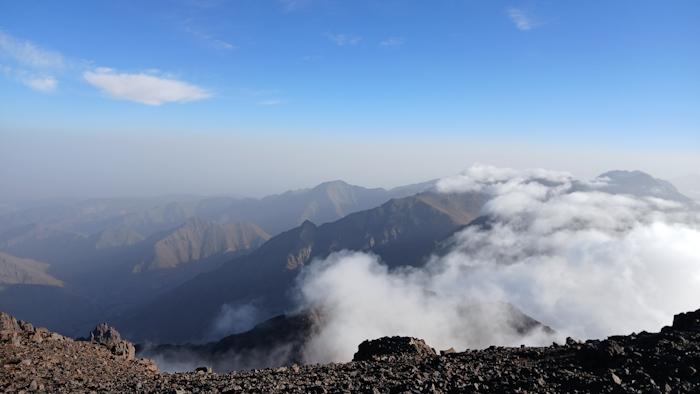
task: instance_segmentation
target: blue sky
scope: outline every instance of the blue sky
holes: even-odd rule
[[[569,171],[584,179],[612,169],[639,169],[661,178],[674,178],[700,171],[700,1],[588,1],[584,2],[518,1],[241,0],[105,1],[0,1],[0,183],[0,197],[99,196],[129,196],[173,193],[265,195],[339,179],[368,187],[389,187],[453,175],[476,162],[518,168],[540,167]]]

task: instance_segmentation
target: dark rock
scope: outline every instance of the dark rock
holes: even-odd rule
[[[440,351],[440,355],[443,356],[449,354],[456,353],[456,350],[454,348],[450,348],[450,349]]]
[[[682,313],[674,316],[672,328],[678,331],[683,331],[700,332],[700,310],[697,311],[684,313]]]
[[[359,346],[358,352],[354,356],[353,361],[371,360],[378,357],[388,355],[434,356],[437,355],[434,349],[425,344],[423,340],[414,338],[402,337],[384,337],[376,340],[369,340],[362,342]]]

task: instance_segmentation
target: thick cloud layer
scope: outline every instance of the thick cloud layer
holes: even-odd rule
[[[551,339],[538,330],[525,339],[508,327],[514,317],[507,302],[558,331],[558,341],[567,336],[579,339],[598,338],[644,330],[658,330],[672,320],[673,314],[700,308],[700,215],[690,207],[655,197],[642,198],[604,193],[596,190],[610,180],[598,179],[588,183],[577,182],[565,173],[540,170],[520,171],[475,165],[458,177],[441,181],[437,187],[443,192],[488,192],[494,196],[482,211],[490,218],[484,226],[469,226],[448,240],[440,256],[434,256],[423,270],[391,272],[375,256],[359,253],[342,252],[311,264],[299,282],[304,306],[318,308],[324,312],[326,325],[307,348],[309,362],[348,361],[362,340],[388,335],[405,335],[423,338],[434,347],[463,349],[493,345],[542,344]]]

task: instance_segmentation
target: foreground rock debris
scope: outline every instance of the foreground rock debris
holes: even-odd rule
[[[675,393],[700,392],[700,310],[675,316],[672,327],[664,327],[660,333],[642,333],[583,342],[567,339],[566,344],[540,348],[509,348],[499,347],[461,352],[446,351],[441,357],[421,340],[412,338],[383,338],[362,343],[354,361],[343,364],[293,366],[270,369],[217,374],[205,367],[189,373],[158,373],[152,361],[132,359],[122,351],[128,347],[109,327],[100,325],[93,333],[92,341],[75,341],[0,313],[0,392],[31,392],[238,393],[326,392],[423,393],[499,392],[516,393],[566,392],[603,393]]]

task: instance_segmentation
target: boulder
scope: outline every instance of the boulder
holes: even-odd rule
[[[396,337],[385,337],[373,340],[366,340],[359,345],[358,351],[354,356],[353,361],[361,361],[382,358],[385,356],[416,356],[420,357],[427,356],[437,356],[435,350],[427,345],[422,339],[394,336]]]

